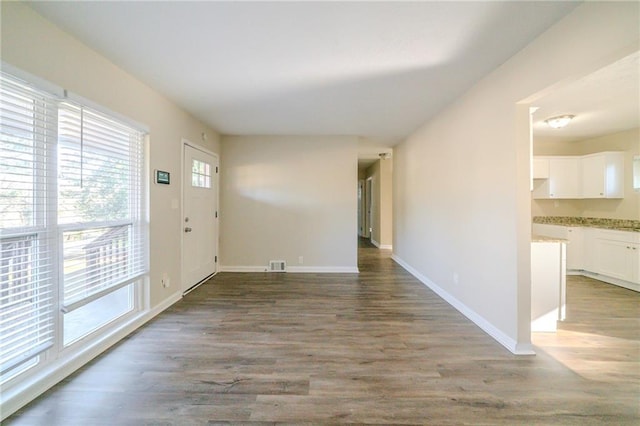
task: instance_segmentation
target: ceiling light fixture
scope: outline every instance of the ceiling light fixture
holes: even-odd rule
[[[555,129],[563,128],[564,127],[568,125],[571,120],[576,116],[574,115],[562,115],[560,116],[552,117],[545,120],[545,124],[546,123],[551,127]]]

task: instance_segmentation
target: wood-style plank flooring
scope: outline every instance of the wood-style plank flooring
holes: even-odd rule
[[[454,424],[557,425],[640,424],[639,294],[589,279],[570,279],[568,320],[557,334],[535,334],[538,356],[515,357],[391,260],[388,253],[360,241],[360,274],[314,274],[220,273],[149,323],[8,419],[5,425],[170,425],[237,424]]]

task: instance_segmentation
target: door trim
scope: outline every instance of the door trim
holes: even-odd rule
[[[372,210],[373,206],[372,203],[374,187],[373,186],[373,177],[371,176],[365,179],[365,228],[364,237],[370,240],[373,240],[373,219]]]
[[[180,277],[181,275],[180,291],[183,296],[192,291],[211,277],[216,275],[220,269],[218,265],[220,264],[219,247],[220,221],[220,187],[219,183],[220,159],[218,154],[210,150],[192,142],[185,138],[181,139],[181,159],[180,174],[181,178],[180,199],[180,214],[179,231],[181,236],[180,241]],[[218,257],[215,267],[214,273],[185,290],[184,287],[185,280],[184,265],[184,233],[182,228],[183,224],[184,212],[185,179],[184,181],[185,167],[184,163],[185,157],[185,145],[212,156],[216,159],[218,170],[212,183],[216,185],[216,206],[218,214],[215,241],[216,256]]]

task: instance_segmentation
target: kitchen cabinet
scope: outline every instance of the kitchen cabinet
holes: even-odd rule
[[[607,198],[624,198],[624,152],[601,152],[582,156],[562,156],[534,157],[533,162],[533,199],[584,199]]]
[[[534,183],[533,197],[537,199],[560,199],[581,198],[581,182],[580,178],[581,172],[580,161],[580,157],[548,157],[549,167],[549,177],[536,184]]]
[[[565,243],[558,241],[537,241],[531,243],[531,331],[538,332],[555,332],[557,328],[557,321],[566,319],[566,286],[565,263]]]
[[[578,227],[567,227],[567,238],[568,242],[567,247],[567,260],[566,262],[567,270],[571,271],[575,271],[584,269],[584,240],[583,236],[585,229]]]
[[[532,233],[536,235],[567,240],[566,257],[566,269],[568,274],[579,274],[589,276],[610,283],[634,290],[640,291],[640,233],[587,227],[572,227],[559,225],[541,224],[533,224]]]
[[[533,179],[549,179],[549,158],[533,158],[533,171],[532,175]]]
[[[623,232],[600,230],[595,234],[593,241],[594,245],[594,254],[592,272],[636,284],[640,284],[640,245],[638,242],[639,237],[627,232]]]
[[[533,224],[532,230],[533,234],[547,237],[563,239],[567,241],[566,252],[566,268],[569,273],[584,269],[584,247],[583,234],[587,229],[579,227],[570,227],[558,225],[542,224]]]
[[[600,230],[596,228],[589,228],[587,227],[582,229],[582,264],[580,269],[587,271],[595,271],[597,258],[595,248],[594,250],[596,237]]]
[[[602,152],[581,157],[582,193],[582,198],[624,198],[624,153],[618,152]]]

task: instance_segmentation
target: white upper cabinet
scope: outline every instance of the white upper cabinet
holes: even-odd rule
[[[534,198],[581,198],[580,167],[580,157],[549,157],[549,177],[541,182],[534,184],[533,194]]]
[[[603,152],[582,157],[581,161],[582,169],[582,194],[583,198],[624,198],[624,154],[620,152]]]
[[[583,156],[535,157],[533,163],[533,199],[571,199],[594,198],[624,198],[624,152],[602,152]]]
[[[549,158],[533,158],[533,171],[532,175],[533,179],[545,179],[549,178]]]

